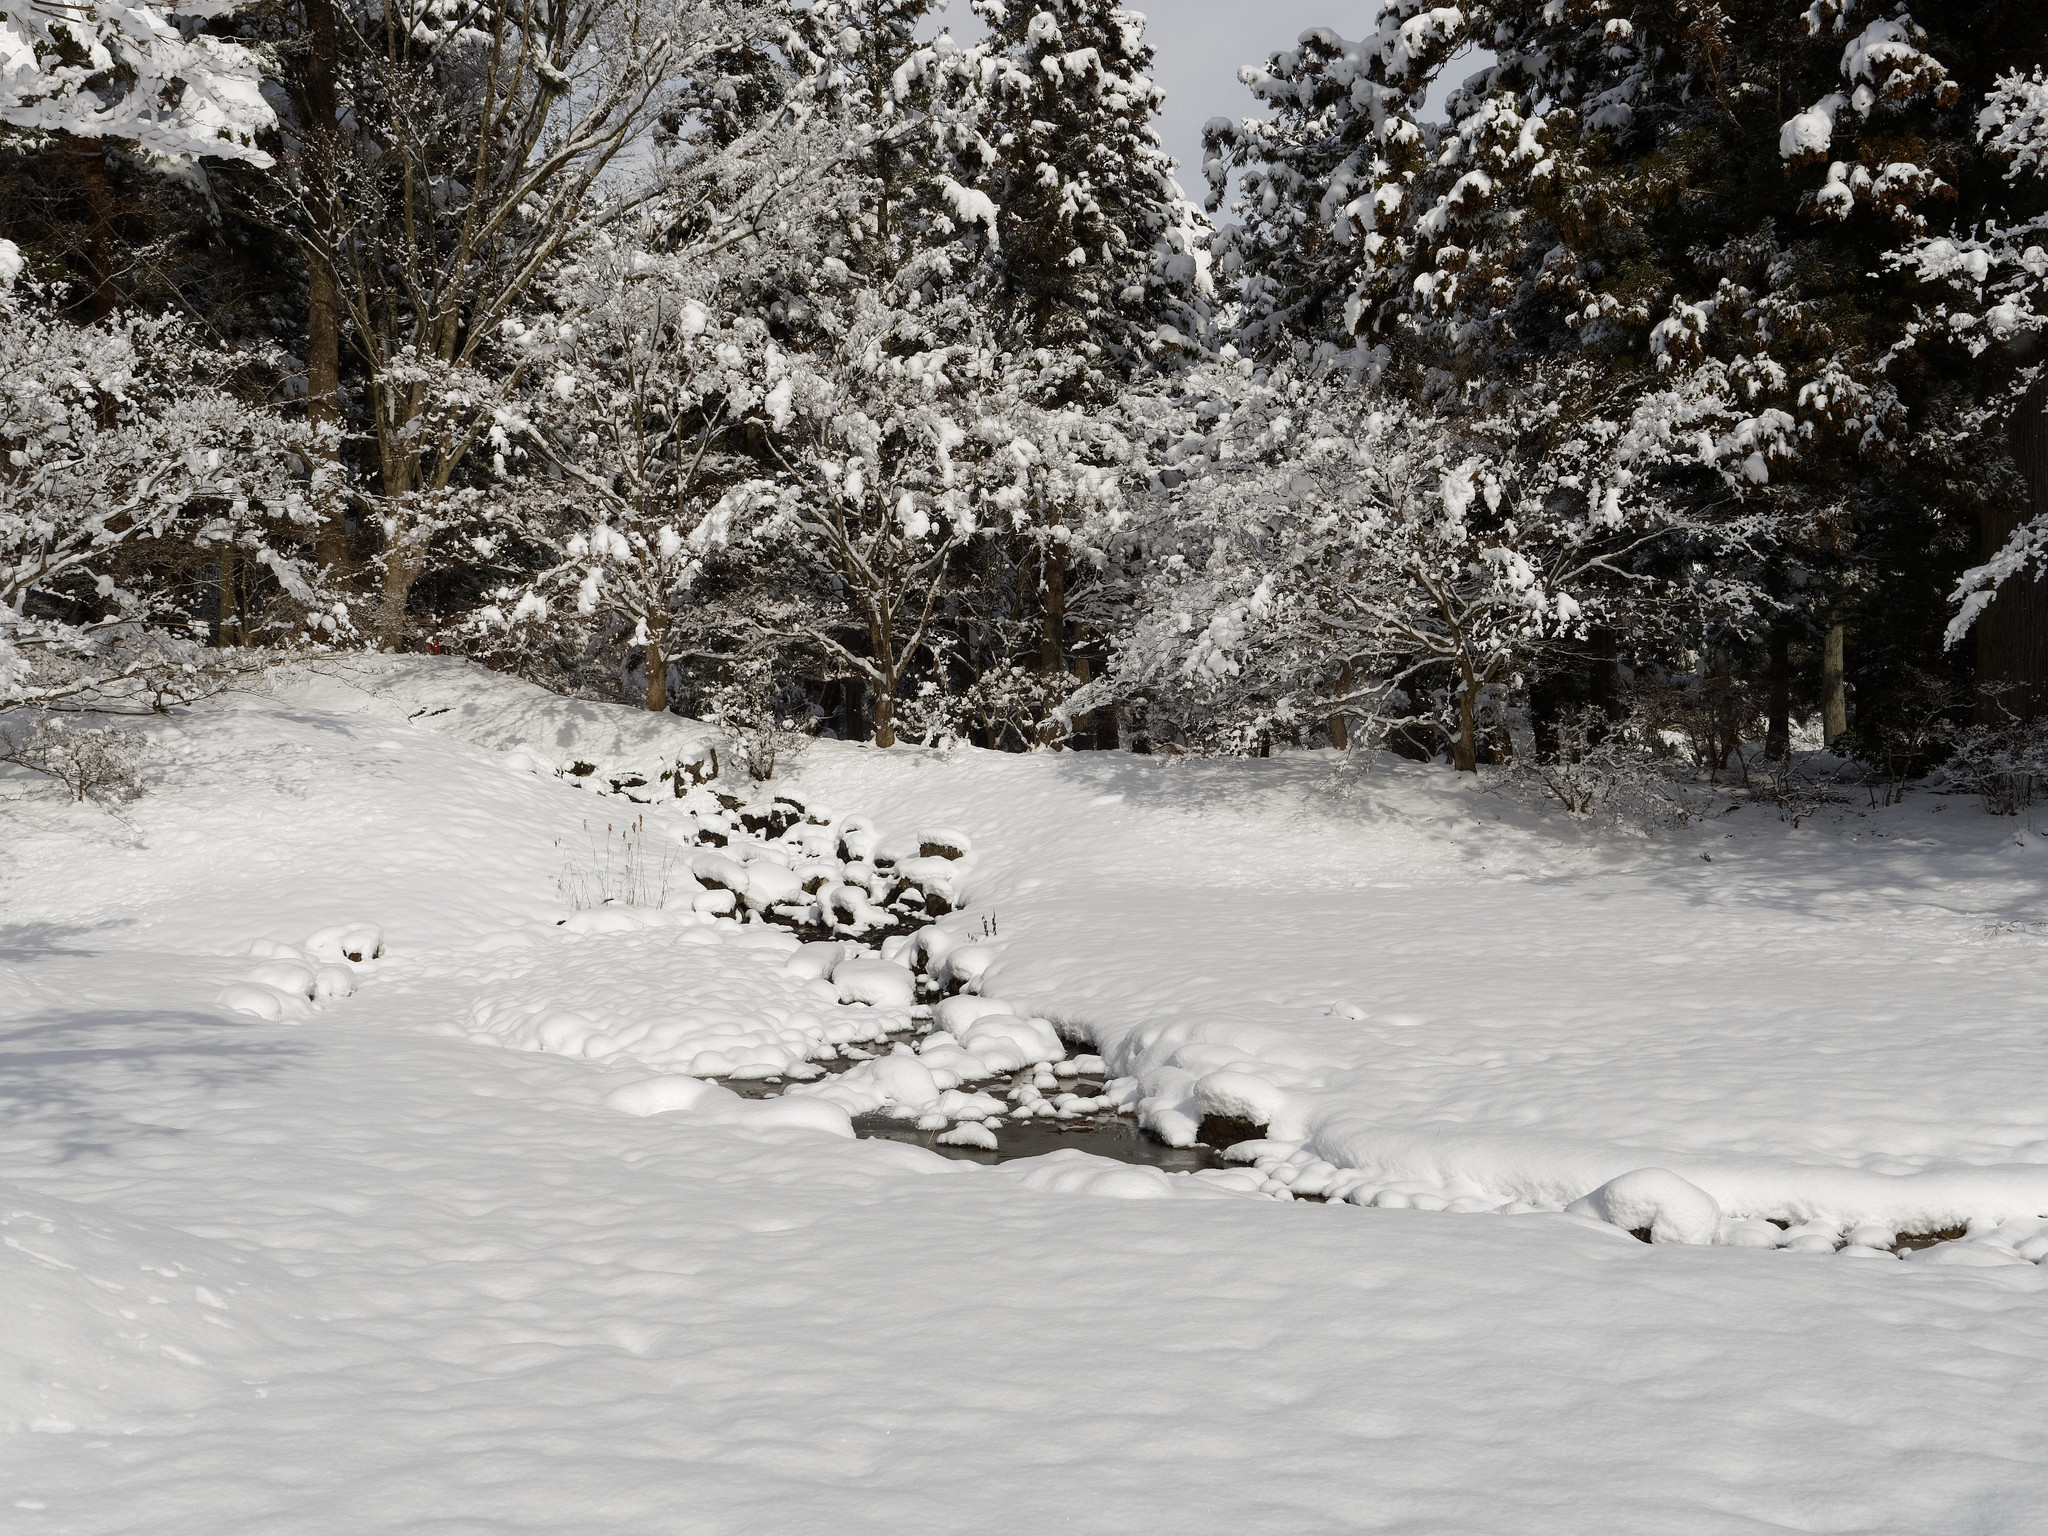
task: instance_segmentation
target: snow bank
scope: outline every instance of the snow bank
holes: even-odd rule
[[[606,1097],[606,1104],[620,1112],[642,1117],[660,1114],[680,1114],[697,1123],[758,1131],[792,1129],[813,1130],[850,1139],[855,1134],[848,1115],[836,1106],[816,1100],[778,1098],[749,1100],[718,1084],[687,1076],[662,1076],[616,1089]]]

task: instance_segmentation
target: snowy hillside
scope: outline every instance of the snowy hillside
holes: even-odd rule
[[[0,793],[0,1531],[114,1533],[1104,1531],[2031,1531],[2047,1415],[2048,1054],[2038,1022],[2048,865],[2033,833],[1957,797],[1835,809],[1795,830],[1756,806],[1654,839],[1580,835],[1467,777],[1395,763],[1338,784],[1324,754],[1228,762],[817,745],[783,777],[724,808],[731,748],[689,721],[555,697],[448,660],[355,661],[151,724],[150,794],[115,813],[67,804],[17,776]],[[1240,1123],[1221,1167],[1174,1175],[1067,1151],[984,1166],[865,1134],[878,1114],[973,1152],[1118,1106],[1177,1145]],[[679,797],[661,776],[718,751],[725,776]],[[799,805],[782,828],[744,820],[774,793]]]

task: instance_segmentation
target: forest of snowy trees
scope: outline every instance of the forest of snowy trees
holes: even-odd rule
[[[208,691],[280,648],[438,649],[580,694],[863,739],[1226,752],[1379,744],[1460,767],[1623,748],[1716,766],[1746,740],[1783,759],[1795,738],[1906,773],[1961,751],[2024,759],[2048,701],[2048,14],[2028,0],[1467,0],[1389,0],[1364,38],[1315,29],[1245,71],[1256,114],[1208,124],[1204,165],[1178,168],[1162,147],[1144,18],[1103,0],[977,0],[957,42],[931,0],[0,0],[0,703],[147,708]]]

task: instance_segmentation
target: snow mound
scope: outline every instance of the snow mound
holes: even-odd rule
[[[722,923],[587,933],[564,944],[488,951],[464,1017],[441,1024],[443,1031],[486,1044],[708,1077],[754,1079],[789,1075],[846,1044],[877,1041],[911,1024],[908,1008],[841,1008],[833,988],[785,968],[800,948],[789,934]]]
[[[748,1099],[719,1084],[688,1076],[663,1076],[624,1086],[608,1095],[604,1103],[618,1111],[639,1117],[679,1113],[698,1123],[750,1130],[812,1130],[849,1139],[855,1134],[848,1115],[837,1106],[817,1100]]]
[[[1158,1168],[1125,1164],[1074,1149],[1064,1149],[1038,1157],[1018,1160],[1002,1165],[1000,1171],[1037,1192],[1071,1195],[1076,1194],[1125,1199],[1172,1198],[1176,1181]]]
[[[323,960],[359,963],[381,957],[384,952],[384,936],[380,927],[373,923],[358,922],[338,925],[320,930],[306,941],[305,948],[311,954]]]
[[[880,1007],[909,1007],[915,999],[915,978],[909,969],[894,962],[862,957],[843,960],[833,968],[831,979],[838,989],[842,1001]]]
[[[232,1011],[272,1022],[279,1022],[287,1018],[302,1018],[306,1011],[303,999],[286,993],[274,987],[254,982],[238,982],[222,990],[218,1000],[222,1006]]]
[[[1722,1210],[1711,1195],[1674,1173],[1657,1167],[1631,1171],[1608,1182],[1565,1208],[1571,1214],[1588,1216],[1633,1232],[1648,1231],[1652,1242],[1703,1245],[1719,1241]]]

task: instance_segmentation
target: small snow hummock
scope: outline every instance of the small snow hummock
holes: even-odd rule
[[[1662,1168],[1643,1168],[1618,1176],[1566,1207],[1568,1213],[1595,1218],[1633,1232],[1648,1231],[1652,1243],[1711,1244],[1720,1241],[1721,1209],[1712,1196],[1678,1175]]]

